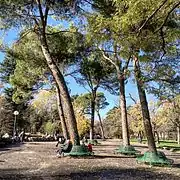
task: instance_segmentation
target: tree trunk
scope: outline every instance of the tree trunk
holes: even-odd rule
[[[162,132],[163,136],[163,140],[166,140],[166,136],[165,132]]]
[[[92,92],[91,107],[91,120],[90,135],[90,140],[94,139],[94,126],[95,112],[96,98],[97,87],[96,86],[93,90],[92,88]]]
[[[57,87],[59,86],[56,86],[57,98],[57,102],[59,115],[61,122],[62,130],[63,132],[63,136],[67,139],[71,138],[69,137],[69,133],[67,127],[66,120],[65,119],[65,115],[62,102],[59,88]]]
[[[80,142],[77,127],[77,123],[75,117],[74,110],[72,105],[71,100],[66,83],[62,74],[58,68],[56,64],[52,58],[49,51],[48,46],[46,42],[45,35],[40,36],[41,44],[42,51],[47,62],[47,64],[52,73],[53,76],[58,86],[61,93],[62,100],[64,104],[63,107],[66,109],[68,122],[70,133],[70,137],[73,142],[74,145],[80,145]]]
[[[97,113],[99,120],[100,124],[101,134],[102,139],[105,139],[103,126],[101,118],[99,111],[97,111]]]
[[[142,131],[139,131],[138,134],[138,140],[141,144],[142,143],[143,135],[142,136]]]
[[[128,146],[130,145],[129,136],[128,126],[127,115],[126,101],[125,92],[125,71],[127,70],[130,59],[130,57],[126,63],[126,64],[122,69],[122,61],[119,57],[118,59],[117,53],[114,54],[114,60],[111,59],[103,53],[103,57],[107,60],[112,64],[115,66],[117,75],[118,77],[120,89],[120,106],[121,110],[122,128],[123,146]],[[119,51],[118,50],[117,45],[115,42],[113,46],[115,52]]]
[[[123,141],[123,145],[126,146],[130,145],[129,136],[128,126],[127,113],[126,103],[125,90],[125,84],[124,80],[125,81],[123,77],[121,76],[124,76],[119,74],[118,76],[120,87],[120,105],[121,111],[122,127],[122,133]]]
[[[177,143],[180,144],[180,127],[177,127]]]
[[[91,101],[91,121],[90,134],[90,140],[94,139],[94,125],[95,111],[95,101],[93,98]]]
[[[159,136],[162,141],[163,137],[162,132],[159,132]]]
[[[142,80],[141,79],[141,73],[139,64],[138,59],[137,57],[134,57],[134,67],[135,77],[137,85],[139,97],[140,100],[142,113],[144,126],[146,135],[147,136],[148,146],[150,152],[154,152],[157,153],[156,147],[152,130],[152,125],[151,125],[149,112],[148,105],[146,97],[146,94],[144,88],[143,89],[144,84]]]
[[[157,131],[154,131],[154,138],[157,139],[156,141],[158,145],[159,143],[159,135]]]

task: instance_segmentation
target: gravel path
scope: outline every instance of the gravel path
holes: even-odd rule
[[[121,155],[113,155],[114,149],[118,147],[119,141],[117,140],[109,140],[101,142],[101,145],[96,146],[92,147],[95,153],[95,157],[87,158],[69,158],[71,157],[57,158],[56,153],[57,148],[55,146],[56,142],[27,143],[14,147],[4,149],[0,149],[0,179],[13,180],[17,180],[21,179],[26,180],[67,180],[71,179],[78,180],[116,180],[121,179],[130,180],[134,179],[139,180],[150,180],[154,179],[169,180],[180,180],[180,154],[173,153],[169,151],[165,150],[164,151],[167,156],[175,161],[173,167],[151,167],[147,165],[139,164],[136,163],[136,159],[132,157],[128,157]],[[137,150],[143,152],[147,151],[147,146],[139,144],[135,144]]]

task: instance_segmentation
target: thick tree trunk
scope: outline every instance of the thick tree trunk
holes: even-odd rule
[[[59,87],[58,89],[58,85],[56,88],[57,96],[57,102],[59,115],[61,122],[62,129],[63,133],[63,136],[67,139],[69,139],[69,137],[70,139],[69,134],[65,118],[65,112],[64,111],[62,102]]]
[[[142,113],[144,126],[146,135],[147,136],[148,146],[150,152],[154,152],[157,153],[156,147],[152,130],[152,125],[151,125],[149,112],[148,105],[146,97],[146,94],[144,88],[143,89],[144,84],[142,80],[141,79],[141,73],[139,64],[138,59],[137,57],[134,57],[134,68],[136,81],[138,90],[139,98],[140,100]]]
[[[101,134],[102,139],[105,139],[104,132],[104,130],[101,118],[99,111],[97,111],[97,113],[99,120],[100,124]]]
[[[121,111],[122,127],[122,133],[123,141],[123,145],[126,146],[130,145],[129,136],[128,126],[127,113],[126,103],[125,90],[125,84],[124,80],[125,81],[123,77],[121,76],[123,75],[119,75],[118,79],[119,77],[120,91],[120,105]]]
[[[70,133],[70,137],[73,142],[74,145],[80,145],[79,135],[78,134],[77,125],[73,108],[71,101],[71,100],[66,83],[62,74],[58,68],[56,64],[53,60],[50,54],[46,40],[44,36],[42,36],[41,38],[40,36],[41,44],[42,51],[44,55],[47,62],[48,67],[49,67],[56,82],[58,86],[61,93],[62,100],[64,104],[63,105],[66,109],[68,122]]]
[[[177,127],[177,141],[179,145],[180,143],[180,127]]]

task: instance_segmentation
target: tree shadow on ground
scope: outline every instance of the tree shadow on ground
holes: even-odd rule
[[[180,154],[174,154],[170,155],[167,155],[167,157],[175,159],[180,159]]]
[[[104,146],[104,147],[112,147],[113,148],[113,147],[118,147],[122,145],[121,143],[117,143],[117,144],[101,144],[97,146],[97,147],[101,147],[102,146],[103,147]],[[148,148],[148,146],[146,144],[138,144],[138,145],[137,144],[131,144],[133,147]],[[96,147],[96,146],[95,147]]]
[[[108,153],[113,154],[117,151],[114,151],[117,149],[111,149],[113,150],[109,149],[110,150],[104,149],[93,149],[93,152],[95,152],[95,154],[98,153],[103,153],[110,154]]]
[[[18,143],[14,144],[10,144],[5,146],[7,147],[0,148],[0,155],[6,153],[8,151],[12,151],[10,152],[15,151],[22,151],[22,149],[18,149],[16,148],[20,147],[24,145],[24,143]]]
[[[72,158],[77,159],[99,159],[114,158],[120,158],[118,159],[127,158],[136,158],[136,156],[134,155],[125,155],[121,154],[117,155],[95,155],[97,154],[90,156],[66,156],[62,158],[70,158],[74,159]]]
[[[99,157],[99,159],[110,158],[135,158],[135,156],[133,155],[124,155],[120,154],[118,155],[94,155],[94,158],[98,159]]]
[[[152,180],[179,180],[179,176],[171,174],[168,174],[164,172],[158,173],[160,172],[153,172],[153,168],[151,169],[144,169],[146,168],[137,169],[133,168],[129,169],[122,168],[124,169],[116,168],[97,168],[93,170],[84,171],[86,170],[75,170],[75,172],[67,173],[69,172],[58,173],[60,172],[50,173],[46,173],[48,172],[36,174],[25,173],[27,174],[21,174],[22,170],[20,169],[14,170],[16,169],[9,169],[5,170],[0,173],[0,179],[3,180],[54,180],[103,180]],[[71,170],[74,171],[74,169]],[[6,172],[9,171],[9,173]]]
[[[102,146],[103,147],[104,146],[104,147],[117,147],[117,146],[120,146],[120,144],[100,144],[100,145],[98,145],[97,147],[101,147]],[[95,146],[96,147],[96,146]]]
[[[179,168],[180,168],[180,164],[173,164],[172,167]],[[180,179],[180,178],[179,177],[179,179]]]
[[[14,148],[15,147],[19,147],[25,144],[21,142],[17,143],[8,144],[4,147],[0,148],[0,151],[4,149]]]
[[[111,169],[97,169],[96,171],[92,172],[87,172],[71,173],[70,177],[75,180],[76,179],[80,179],[80,177],[85,177],[84,180],[93,179],[101,179],[116,180],[121,179],[128,180],[135,179],[142,180],[146,179],[152,180],[154,179],[159,180],[157,179],[166,180],[172,179],[174,180],[178,179],[179,180],[179,176],[173,175],[171,175],[164,173],[159,174],[149,170],[143,169],[122,169],[115,168]],[[58,180],[57,178],[56,180]]]
[[[144,144],[140,145],[134,145],[132,144],[133,147],[142,148],[148,148],[148,146],[146,145],[142,145]]]

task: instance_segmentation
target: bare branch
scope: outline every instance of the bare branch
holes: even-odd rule
[[[129,92],[129,97],[136,105],[137,103],[137,101],[133,98],[131,94]]]
[[[81,84],[84,88],[85,89],[90,93],[92,92],[87,88],[86,89],[86,85],[85,84]],[[78,84],[79,82],[79,81],[77,77],[73,76],[72,76],[75,80]]]
[[[91,92],[91,91],[83,85],[84,89],[88,91],[90,94]]]
[[[69,73],[65,73],[64,75],[65,77],[69,76],[73,77],[74,74],[79,73],[79,70],[75,70],[75,71]]]

